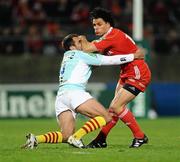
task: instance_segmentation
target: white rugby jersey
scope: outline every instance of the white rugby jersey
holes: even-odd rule
[[[92,71],[92,66],[111,65],[117,65],[133,61],[134,59],[134,55],[132,54],[124,55],[106,56],[99,54],[90,53],[86,53],[82,51],[76,50],[70,50],[64,53],[64,54],[59,73],[59,88],[58,93],[60,93],[66,90],[85,90],[87,82],[91,75]]]

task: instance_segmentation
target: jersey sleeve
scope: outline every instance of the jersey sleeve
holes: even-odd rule
[[[122,55],[108,56],[103,56],[101,59],[101,65],[119,65],[124,64],[130,62],[134,60],[134,54],[128,54],[126,55]]]
[[[86,53],[81,51],[80,53],[79,51],[79,56],[82,61],[89,65],[91,65],[100,66],[101,64],[102,59],[102,55],[98,55],[93,53]]]
[[[81,59],[86,63],[89,65],[94,65],[98,66],[105,65],[118,65],[130,62],[134,60],[134,56],[133,54],[123,55],[107,56],[106,56],[99,54],[87,53],[81,52],[80,55]]]
[[[111,47],[112,45],[112,40],[109,38],[105,38],[105,39],[94,41],[93,44],[95,45],[99,52],[102,52],[106,49]]]

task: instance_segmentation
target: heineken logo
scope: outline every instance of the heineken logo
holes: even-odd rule
[[[54,108],[55,94],[51,91],[47,91],[39,93],[40,94],[33,92],[23,92],[19,93],[7,91],[0,91],[0,117],[36,117],[50,117],[55,116]]]

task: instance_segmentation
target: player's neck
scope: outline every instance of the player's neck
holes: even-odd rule
[[[104,37],[110,33],[112,31],[113,27],[110,27],[107,31],[103,36]]]

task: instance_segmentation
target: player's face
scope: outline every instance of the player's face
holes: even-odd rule
[[[73,37],[74,45],[74,47],[78,50],[82,50],[82,46],[81,41],[79,37]]]
[[[111,27],[109,23],[105,22],[102,18],[96,18],[98,19],[93,19],[93,26],[95,33],[97,36],[101,36],[108,32],[109,28]]]

